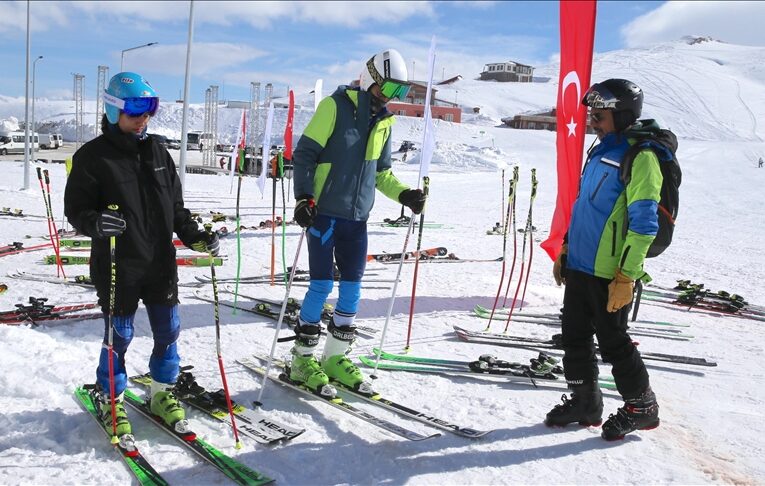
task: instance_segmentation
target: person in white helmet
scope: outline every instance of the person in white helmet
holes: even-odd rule
[[[290,379],[320,393],[333,394],[330,381],[358,390],[371,390],[361,372],[346,356],[356,336],[354,322],[360,298],[361,281],[365,270],[367,251],[367,220],[374,203],[375,189],[419,214],[424,207],[425,197],[421,189],[411,189],[396,178],[391,171],[391,129],[395,119],[385,106],[392,99],[404,100],[410,88],[405,61],[397,50],[387,49],[370,58],[362,69],[358,87],[341,86],[330,96],[323,99],[301,137],[293,154],[295,207],[294,219],[307,233],[311,282],[302,304],[290,371]],[[339,298],[329,325],[323,354],[320,362],[313,356],[319,341],[321,317],[324,303],[333,288],[335,263],[340,273]]]

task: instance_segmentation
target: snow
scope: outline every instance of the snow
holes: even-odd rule
[[[267,449],[243,438],[243,448],[237,452],[230,429],[192,410],[188,414],[199,435],[231,456],[285,484],[634,484],[765,483],[762,409],[765,398],[765,377],[759,367],[765,335],[761,322],[642,303],[640,318],[689,324],[690,342],[641,337],[640,350],[698,356],[719,362],[715,369],[646,361],[661,409],[662,424],[657,430],[634,433],[616,444],[602,441],[599,428],[550,429],[541,424],[546,412],[559,402],[563,390],[535,389],[494,378],[459,378],[380,371],[375,385],[384,395],[464,426],[494,431],[480,440],[468,440],[448,433],[420,443],[407,442],[316,401],[297,399],[290,391],[270,382],[264,392],[264,409],[279,419],[309,429],[293,442]],[[645,117],[655,117],[679,134],[678,156],[684,172],[679,220],[673,245],[661,256],[645,265],[657,284],[668,286],[681,277],[742,294],[752,303],[765,304],[762,188],[765,170],[756,168],[757,157],[765,155],[762,123],[765,49],[710,42],[691,45],[678,42],[597,55],[593,80],[615,75],[633,80],[645,90]],[[534,257],[524,311],[553,313],[561,304],[563,291],[552,282],[551,263],[537,245],[547,235],[556,195],[554,132],[502,129],[498,119],[522,111],[551,107],[556,95],[557,66],[540,70],[555,81],[522,85],[465,80],[439,90],[439,99],[454,97],[465,107],[481,106],[480,116],[467,115],[465,124],[439,122],[426,219],[449,224],[454,229],[426,229],[422,247],[445,246],[461,258],[496,258],[502,254],[502,238],[484,234],[499,219],[503,200],[499,169],[520,165],[517,219],[522,226],[528,210],[530,168],[537,168],[539,191],[534,208]],[[37,327],[0,327],[0,484],[126,484],[133,478],[71,393],[78,384],[92,382],[103,331],[99,320]],[[420,264],[410,354],[471,360],[486,352],[511,361],[526,361],[535,355],[530,351],[462,343],[452,334],[452,324],[478,330],[487,324],[469,313],[474,304],[491,306],[499,281],[500,263]],[[235,363],[236,358],[270,351],[276,323],[259,317],[222,309],[222,350],[233,399],[248,406],[260,393],[260,379]],[[200,383],[213,390],[221,387],[216,358],[212,305],[192,298],[193,287],[181,287],[182,332],[178,342],[183,364],[191,364]],[[129,410],[140,449],[171,484],[225,484],[226,478],[182,449],[174,440]],[[0,308],[7,309],[31,296],[48,296],[53,303],[93,301],[92,290],[6,278],[6,272],[19,268],[55,275],[55,268],[39,263],[45,251],[0,257],[0,280],[10,287],[0,298]],[[234,211],[227,177],[187,174],[185,200],[189,209]],[[22,162],[4,161],[0,206],[18,207],[30,214],[46,214],[38,186],[21,192]],[[404,265],[385,344],[386,351],[400,352],[406,339],[414,265]],[[270,231],[244,231],[242,275],[268,273],[271,248]],[[138,307],[135,336],[127,358],[129,374],[145,373],[153,343],[144,307]],[[271,183],[262,197],[253,178],[245,178],[242,190],[243,225],[251,225],[271,217]],[[0,218],[2,242],[42,243],[47,230],[41,219]],[[359,321],[382,330],[392,290],[369,287],[363,291]],[[405,230],[369,226],[369,252],[401,251]],[[62,102],[37,100],[38,117],[72,124],[73,116]],[[43,165],[51,172],[54,214],[61,218],[65,177],[63,165]],[[153,132],[179,133],[180,108],[173,105],[151,122]],[[422,140],[421,120],[398,118],[393,141]],[[236,240],[230,237],[221,242],[228,261],[217,270],[220,278],[236,275]],[[354,405],[424,433],[435,430],[350,398]],[[370,222],[398,216],[400,206],[379,195]],[[417,184],[417,157],[393,164],[396,174],[408,184]],[[512,322],[510,333],[548,338],[556,329]],[[245,292],[280,299],[284,288],[243,284]],[[368,264],[369,278],[395,278],[396,265]],[[15,100],[0,96],[0,118],[22,117]],[[291,265],[300,232],[290,225],[287,230],[286,261]],[[181,283],[209,273],[209,268],[179,268]],[[352,355],[369,354],[380,339],[359,339]],[[606,415],[621,405],[618,395],[606,393]],[[295,125],[301,131],[312,111],[302,110]],[[220,110],[234,126],[239,110]],[[66,267],[69,275],[87,273],[87,266]],[[294,286],[293,296],[303,299],[305,286]],[[287,342],[276,349],[280,357],[290,349]],[[298,266],[308,268],[305,247]],[[277,238],[277,265],[281,267],[281,249]],[[505,323],[496,321],[491,329],[501,331]],[[191,117],[201,123],[201,111]]]

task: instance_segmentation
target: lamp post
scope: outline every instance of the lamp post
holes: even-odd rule
[[[34,144],[35,122],[35,81],[36,65],[37,61],[43,59],[43,56],[39,56],[33,61],[32,84],[32,95],[31,99],[32,103],[31,116],[32,138],[31,149],[31,158],[34,162]]]
[[[158,42],[152,42],[147,44],[146,44],[126,49],[122,50],[121,53],[121,60],[120,69],[121,73],[123,71],[124,57],[124,53],[129,51],[136,50],[142,48],[147,47],[158,44]]]

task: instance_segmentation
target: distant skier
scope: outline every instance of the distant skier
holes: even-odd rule
[[[156,92],[141,75],[130,72],[121,72],[112,77],[104,94],[105,112],[101,125],[102,135],[85,144],[74,154],[72,168],[65,190],[65,214],[74,228],[92,238],[90,272],[107,325],[103,341],[107,344],[108,314],[112,310],[117,433],[121,437],[132,433],[123,403],[123,392],[127,384],[125,354],[133,336],[133,323],[139,299],[144,301],[155,344],[148,364],[151,374],[151,411],[180,431],[186,424],[184,411],[171,391],[180,370],[176,343],[180,330],[177,269],[173,241],[174,231],[188,247],[196,251],[218,253],[218,236],[201,231],[185,207],[175,165],[167,150],[152,137],[147,136],[147,125],[160,106]],[[101,420],[111,431],[112,425],[107,348],[103,346],[96,375]],[[116,296],[114,309],[110,309],[110,239],[116,237]],[[107,209],[115,203],[119,210]]]
[[[761,157],[760,156],[758,163],[758,168],[762,168],[764,164],[763,158]]]
[[[548,413],[545,423],[554,427],[574,423],[597,426],[602,422],[603,403],[598,381],[598,366],[593,338],[595,333],[603,361],[611,364],[617,388],[626,403],[602,425],[602,437],[614,441],[637,429],[650,429],[659,426],[658,406],[643,360],[627,332],[627,321],[635,280],[647,277],[643,269],[644,259],[658,228],[657,208],[663,179],[658,159],[651,149],[642,150],[634,159],[630,181],[625,185],[620,178],[619,163],[635,140],[629,138],[631,129],[651,127],[652,120],[637,121],[642,112],[643,92],[635,83],[621,79],[610,79],[594,85],[585,93],[582,103],[589,107],[591,124],[600,142],[589,152],[564,244],[553,269],[556,282],[566,284],[562,319],[563,359],[566,380],[572,393]]]
[[[311,281],[301,309],[293,355],[290,378],[316,391],[322,390],[332,378],[352,388],[368,387],[361,372],[346,356],[356,336],[355,318],[360,298],[361,280],[365,270],[367,250],[367,220],[374,201],[375,189],[417,213],[422,211],[426,200],[422,190],[409,188],[395,177],[391,170],[391,130],[394,120],[385,105],[393,98],[404,99],[410,88],[407,78],[406,64],[399,52],[390,48],[370,58],[362,69],[359,88],[340,86],[332,95],[322,100],[299,141],[293,155],[296,204],[293,219],[307,231]],[[313,353],[319,342],[320,322],[324,303],[333,288],[333,259],[340,273],[339,297],[332,320],[328,326],[326,343],[320,365]]]

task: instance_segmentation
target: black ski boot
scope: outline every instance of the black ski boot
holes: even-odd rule
[[[658,415],[659,407],[654,393],[649,386],[642,395],[637,398],[625,400],[624,406],[618,409],[616,414],[611,414],[608,419],[603,425],[601,435],[603,439],[610,441],[619,440],[623,439],[625,435],[636,430],[648,430],[653,429],[659,426],[660,420]]]
[[[562,397],[562,404],[557,405],[546,415],[545,424],[548,426],[555,426],[562,427],[571,423],[577,423],[584,426],[598,426],[602,423],[603,403],[601,391],[597,382],[592,383],[570,386],[571,392],[571,397],[569,398],[564,394]]]

